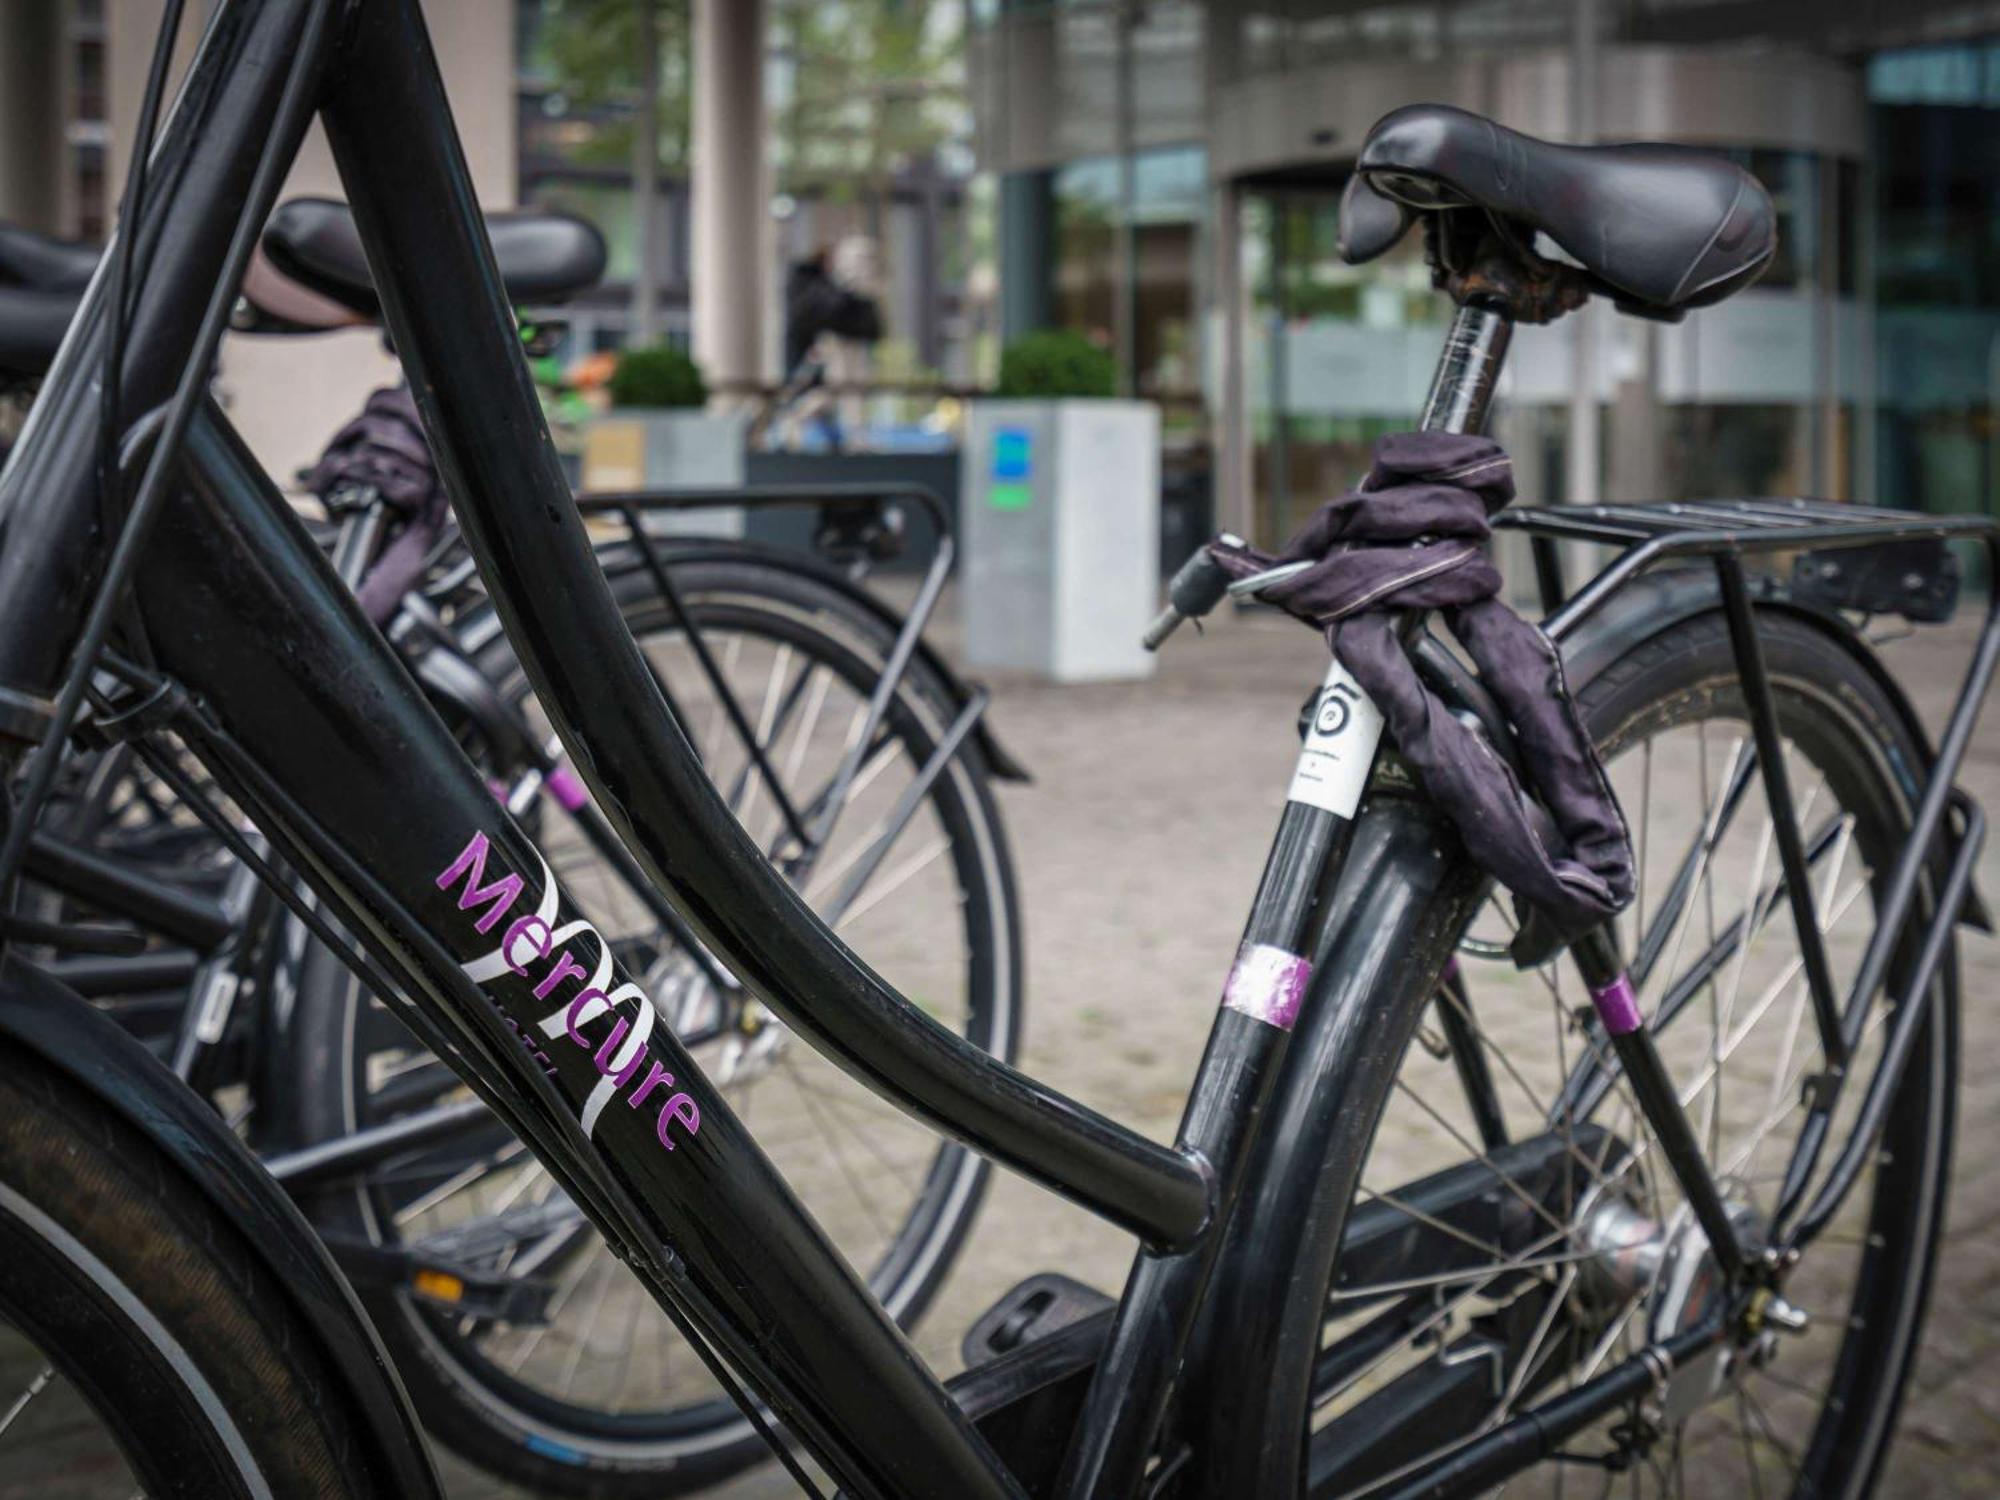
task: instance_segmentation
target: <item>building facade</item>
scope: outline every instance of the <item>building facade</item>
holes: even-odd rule
[[[1000,177],[1002,323],[1081,327],[1117,350],[1129,387],[1182,408],[1184,441],[1207,461],[1220,523],[1272,541],[1359,472],[1371,439],[1406,423],[1421,399],[1448,309],[1432,291],[1415,242],[1361,269],[1338,260],[1338,197],[1370,123],[1400,103],[1451,102],[1553,140],[1666,140],[1726,152],[1767,184],[1781,212],[1781,254],[1758,286],[1679,325],[1651,325],[1599,308],[1517,336],[1500,422],[1527,494],[1571,501],[1790,492],[1947,510],[2000,508],[2000,284],[2000,166],[1993,143],[2000,115],[2000,6],[1720,0],[1144,0],[980,0],[972,58],[980,165]]]

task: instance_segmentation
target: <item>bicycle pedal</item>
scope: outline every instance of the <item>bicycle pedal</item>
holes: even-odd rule
[[[1015,1285],[972,1324],[962,1344],[962,1356],[968,1368],[984,1364],[1116,1305],[1113,1298],[1059,1273],[1038,1273]]]
[[[480,1270],[463,1263],[401,1247],[385,1247],[355,1236],[328,1234],[322,1236],[343,1274],[358,1285],[396,1288],[408,1291],[421,1302],[451,1314],[484,1322],[503,1322],[516,1327],[545,1325],[555,1289],[555,1281],[534,1275],[513,1276]]]

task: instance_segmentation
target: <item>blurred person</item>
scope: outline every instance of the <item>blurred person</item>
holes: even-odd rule
[[[815,425],[834,452],[845,447],[846,433],[860,429],[860,397],[852,392],[838,399],[829,387],[861,384],[870,376],[872,347],[884,333],[879,301],[873,294],[873,243],[857,235],[842,242],[835,252],[822,246],[790,267],[786,284],[784,357],[786,376],[778,397],[780,446],[794,447],[807,424]]]

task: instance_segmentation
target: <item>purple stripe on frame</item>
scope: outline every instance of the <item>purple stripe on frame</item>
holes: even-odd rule
[[[1224,1007],[1287,1031],[1293,1027],[1312,969],[1310,961],[1272,945],[1247,943],[1240,948],[1227,980],[1222,1002]]]
[[[1628,976],[1622,973],[1613,981],[1604,987],[1592,990],[1592,998],[1608,1033],[1615,1036],[1628,1034],[1637,1031],[1643,1023],[1636,995]]]
[[[572,814],[578,811],[588,802],[587,793],[579,778],[568,767],[557,767],[549,772],[546,781],[547,788],[561,806]]]

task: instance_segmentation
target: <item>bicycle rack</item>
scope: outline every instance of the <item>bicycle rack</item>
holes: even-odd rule
[[[1954,785],[2000,656],[2000,521],[1983,515],[1935,515],[1806,499],[1742,499],[1706,502],[1522,508],[1497,515],[1494,525],[1530,535],[1548,614],[1543,630],[1559,644],[1643,574],[1667,562],[1705,562],[1715,569],[1754,742],[1754,758],[1769,800],[1786,887],[1830,1073],[1816,1083],[1812,1111],[1830,1115],[1877,990],[1883,988],[1927,871],[1933,875],[1938,907],[1915,947],[1916,962],[1898,984],[1902,1001],[1927,994],[1948,950],[1950,930],[1961,920],[1979,920],[1971,877],[1986,825],[1978,807]],[[1775,704],[1756,630],[1745,558],[1808,550],[1818,553],[1934,542],[1939,559],[1951,540],[1984,544],[1991,564],[1988,613],[1918,800],[1909,836],[1879,897],[1877,925],[1843,1003],[1834,996],[1812,900],[1808,861],[1782,756]],[[1824,1227],[1855,1181],[1868,1152],[1850,1147],[1809,1205],[1802,1201],[1821,1143],[1815,1142],[1777,1214],[1778,1239],[1787,1246],[1801,1244]],[[1879,1131],[1926,1005],[1902,1003],[1869,1085],[1855,1148]],[[1571,598],[1562,598],[1559,543],[1566,540],[1607,544],[1624,550]],[[1941,598],[1940,590],[1910,589],[1919,602]]]

